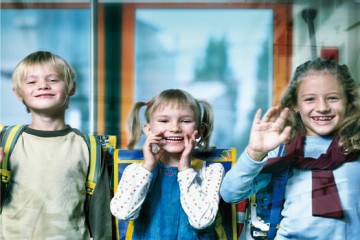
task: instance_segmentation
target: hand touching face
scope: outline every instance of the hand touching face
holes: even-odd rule
[[[166,106],[159,110],[154,112],[151,118],[149,123],[144,126],[144,131],[149,138],[150,134],[162,133],[162,138],[159,140],[158,145],[162,150],[163,148],[166,152],[173,153],[181,153],[185,148],[187,143],[186,140],[186,136],[191,140],[195,130],[197,130],[195,115],[193,111],[190,107],[175,108],[171,106]],[[196,131],[195,138],[197,134]]]

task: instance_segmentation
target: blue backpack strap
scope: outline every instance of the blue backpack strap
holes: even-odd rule
[[[279,228],[279,224],[282,218],[281,213],[281,212],[283,208],[283,204],[285,193],[286,184],[289,177],[289,174],[290,168],[288,168],[278,174],[274,175],[273,176],[271,182],[272,180],[273,187],[271,201],[270,220],[269,218],[270,224],[270,226],[268,234],[268,239],[274,239],[276,235],[277,229]],[[286,152],[285,151],[285,145],[281,145],[279,149],[278,156],[278,157],[283,156],[285,156]]]

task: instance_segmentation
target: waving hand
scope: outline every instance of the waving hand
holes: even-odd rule
[[[261,161],[266,155],[270,151],[274,149],[284,142],[290,134],[291,128],[288,126],[283,129],[285,121],[288,116],[289,109],[285,108],[279,113],[281,107],[277,106],[269,109],[261,120],[261,109],[257,110],[253,122],[250,137],[249,144],[247,148],[247,152],[251,158],[257,161]]]

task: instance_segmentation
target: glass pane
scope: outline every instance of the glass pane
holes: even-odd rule
[[[218,147],[234,147],[241,149],[247,144],[249,131],[255,111],[259,107],[265,110],[272,104],[272,80],[273,72],[272,68],[273,48],[273,9],[137,9],[136,16],[135,51],[136,56],[135,69],[135,101],[148,101],[160,91],[170,88],[178,88],[186,90],[198,98],[205,98],[212,104],[215,114],[215,130],[212,139],[212,145]]]
[[[18,123],[29,123],[31,118],[21,101],[17,100],[11,89],[11,74],[17,63],[32,52],[40,50],[50,51],[66,59],[76,72],[77,76],[77,87],[76,94],[70,98],[70,105],[66,115],[66,122],[73,127],[78,128],[85,132],[89,132],[89,85],[90,79],[89,75],[90,59],[90,11],[87,9],[1,9],[1,52],[0,56],[1,78],[1,95],[0,122],[6,125],[10,125]]]

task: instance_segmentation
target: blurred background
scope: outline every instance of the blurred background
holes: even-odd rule
[[[137,101],[147,101],[164,89],[179,88],[189,92],[199,99],[206,99],[212,104],[215,114],[215,127],[211,145],[218,147],[235,147],[241,152],[246,145],[254,113],[259,108],[264,110],[277,103],[295,68],[304,62],[317,57],[330,58],[348,66],[353,77],[358,81],[360,77],[360,0],[262,0],[162,1],[124,1],[118,0],[94,1],[50,1],[32,1],[0,0],[0,64],[1,82],[0,123],[7,125],[30,122],[30,117],[22,103],[17,100],[11,89],[11,74],[17,63],[31,52],[42,50],[50,51],[63,57],[72,65],[77,74],[77,93],[72,97],[67,114],[67,121],[70,125],[83,131],[98,134],[117,135],[120,148],[126,145],[125,121],[132,104]]]

